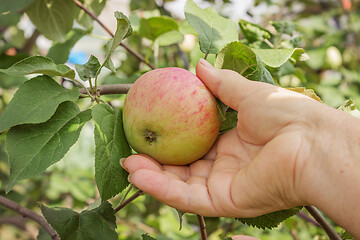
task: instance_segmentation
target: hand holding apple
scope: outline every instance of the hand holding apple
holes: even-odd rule
[[[161,165],[151,157],[144,155],[133,155],[121,161],[122,166],[130,173],[128,180],[140,189],[161,201],[184,212],[195,213],[204,216],[244,217],[253,217],[278,210],[299,206],[314,205],[356,237],[360,238],[360,231],[356,223],[360,222],[360,206],[354,199],[360,198],[359,151],[360,120],[338,110],[331,108],[304,95],[268,84],[250,81],[233,71],[216,69],[204,60],[197,64],[197,76],[203,81],[213,94],[230,107],[238,111],[238,120],[237,127],[220,136],[210,151],[201,159],[186,166]]]

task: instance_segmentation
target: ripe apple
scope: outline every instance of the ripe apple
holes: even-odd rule
[[[199,159],[209,151],[219,133],[220,119],[215,99],[211,93],[199,78],[192,73],[184,69],[173,67],[169,67],[149,71],[138,78],[130,89],[125,99],[123,111],[123,121],[125,134],[128,141],[135,151],[149,155],[158,161],[163,164],[180,165],[186,165]]]

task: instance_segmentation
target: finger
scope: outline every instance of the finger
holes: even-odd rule
[[[212,205],[211,198],[207,190],[207,187],[201,184],[188,184],[173,177],[157,171],[146,169],[139,169],[130,175],[130,182],[143,191],[151,195],[160,201],[168,205],[185,212],[200,214],[204,216],[217,216],[218,214]]]
[[[155,160],[148,156],[143,154],[134,154],[125,159],[122,163],[123,168],[130,173],[137,171],[139,169],[148,169],[161,172],[163,170],[163,166]]]
[[[122,165],[126,171],[127,170],[130,174],[140,169],[147,169],[160,172],[164,172],[166,174],[171,175],[176,178],[180,180],[185,181],[188,179],[189,175],[189,171],[188,166],[180,166],[162,165],[158,162],[149,156],[142,154],[137,154],[129,156],[127,159],[126,158],[122,164]]]
[[[237,236],[232,236],[231,239],[234,240],[260,240],[258,239],[253,237],[242,235],[235,235]]]
[[[196,73],[198,77],[199,77],[215,96],[225,103],[228,106],[236,110],[238,109],[238,106],[241,101],[251,94],[256,92],[257,90],[261,89],[265,86],[270,87],[275,87],[268,84],[248,80],[236,72],[231,70],[221,69],[216,69],[203,59],[200,59],[196,67]]]

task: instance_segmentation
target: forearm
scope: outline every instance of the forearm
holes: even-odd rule
[[[305,198],[308,203],[317,207],[338,224],[347,230],[357,238],[360,238],[360,138],[360,120],[349,115],[326,107],[319,110],[318,128],[317,133],[313,142],[313,154],[306,167],[307,174],[305,173],[307,189],[302,191],[306,193]]]

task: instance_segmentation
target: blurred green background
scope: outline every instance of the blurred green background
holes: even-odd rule
[[[215,0],[211,1],[196,1],[201,7],[211,6],[219,13],[239,23],[240,40],[252,48],[304,48],[310,60],[299,62],[290,60],[279,68],[268,68],[277,84],[284,87],[304,87],[314,89],[326,104],[337,108],[350,98],[354,101],[355,105],[360,106],[359,88],[360,84],[359,61],[360,13],[360,1],[341,0],[305,0],[301,1],[271,0],[259,1]],[[129,17],[134,29],[134,34],[127,39],[126,43],[159,67],[176,66],[187,68],[193,72],[199,58],[204,57],[198,46],[196,37],[183,19],[183,10],[184,1],[149,0],[113,1],[108,0],[105,4],[99,19],[114,28],[113,12],[117,10],[126,13]],[[88,123],[84,128],[79,140],[61,162],[54,165],[39,177],[19,183],[7,197],[39,213],[39,202],[44,203],[49,206],[64,206],[80,211],[96,201],[99,197],[94,181],[94,148],[92,123]],[[150,196],[145,195],[140,197],[117,214],[119,239],[141,239],[141,235],[147,233],[158,240],[173,239],[200,239],[196,215],[184,214],[181,231],[178,214],[175,210],[158,202]],[[55,44],[37,32],[20,7],[16,14],[5,14],[3,9],[0,19],[0,68],[7,68],[20,59],[36,54],[47,55],[50,47]],[[276,229],[270,230],[256,229],[229,218],[206,218],[207,229],[210,240],[225,239],[230,236],[244,234],[264,239],[290,240],[303,239],[327,239],[326,235],[319,227],[299,216],[295,216],[282,223]],[[82,24],[76,24],[83,32],[79,33],[80,42],[74,43],[67,64],[72,66],[76,63],[83,63],[92,54],[103,58],[106,47],[107,34],[96,24],[87,28]],[[179,22],[180,37],[172,44],[154,44],[151,40],[142,38],[140,18],[160,15],[169,15]],[[103,70],[100,80],[102,84],[123,83],[132,83],[138,76],[150,69],[123,49],[118,48],[112,57],[118,71],[114,74]],[[37,239],[38,227],[34,222],[25,219],[0,206],[0,240],[25,239]],[[25,77],[10,77],[0,73],[0,113],[4,110],[19,85],[25,81]],[[3,195],[8,181],[9,169],[4,143],[6,138],[3,133],[0,137],[0,194]],[[112,104],[121,106],[124,96],[112,96],[107,98]],[[111,199],[114,207],[121,199],[121,195]],[[208,60],[213,63],[215,56],[209,55]],[[80,105],[86,106],[88,102],[80,100]],[[26,5],[26,1],[13,1],[21,4]],[[336,227],[338,231],[342,231],[340,227]]]

